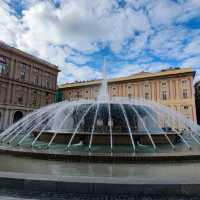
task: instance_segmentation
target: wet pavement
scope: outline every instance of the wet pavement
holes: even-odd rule
[[[5,200],[66,200],[115,200],[199,200],[200,196],[189,196],[191,197],[185,196],[132,196],[124,194],[118,195],[101,195],[83,194],[79,194],[71,193],[67,194],[49,193],[43,193],[33,192],[25,193],[24,191],[8,190],[4,190],[0,189],[0,199]]]

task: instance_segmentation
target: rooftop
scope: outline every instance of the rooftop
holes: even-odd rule
[[[171,68],[159,71],[160,72],[147,72],[143,71],[135,74],[129,75],[131,76],[120,77],[109,79],[108,80],[109,83],[124,81],[141,79],[148,78],[153,78],[165,76],[175,75],[189,73],[193,74],[193,76],[195,75],[195,71],[193,71],[191,67],[187,67],[189,68]],[[64,88],[76,87],[83,86],[100,84],[101,83],[101,79],[99,79],[97,80],[77,81],[70,83],[66,83],[59,86],[59,88],[63,89]]]
[[[57,66],[46,61],[42,59],[32,55],[21,50],[14,47],[10,46],[4,42],[2,41],[0,41],[0,48],[6,49],[7,50],[11,52],[13,52],[21,56],[23,56],[27,58],[31,59],[31,60],[39,63],[45,65],[54,69],[57,69],[59,72],[58,66]]]

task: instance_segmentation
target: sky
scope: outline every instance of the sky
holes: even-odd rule
[[[154,72],[171,67],[193,67],[197,72],[196,80],[200,80],[200,0],[0,0],[0,40],[5,42],[10,45],[25,51],[57,65],[61,71],[58,77],[58,84],[69,82],[97,79],[101,77],[101,69],[104,59],[106,60],[107,71],[109,78],[116,77],[125,76],[144,71]]]

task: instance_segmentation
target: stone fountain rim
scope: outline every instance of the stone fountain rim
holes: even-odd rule
[[[152,153],[132,153],[134,154],[128,153],[84,153],[66,152],[66,154],[60,153],[51,152],[51,150],[38,150],[32,149],[18,148],[14,149],[10,147],[2,147],[1,145],[0,150],[0,154],[17,156],[35,158],[35,159],[52,160],[59,161],[80,162],[103,163],[147,163],[152,162],[150,163],[165,162],[178,162],[193,161],[200,160],[200,151],[192,151],[192,150],[185,152],[181,152],[159,153],[158,152]]]
[[[179,178],[171,177],[166,178],[154,177],[146,177],[142,178],[132,177],[100,177],[72,176],[52,175],[36,174],[16,172],[4,172],[0,171],[0,186],[5,189],[20,190],[26,192],[50,192],[62,194],[63,193],[70,193],[99,194],[106,194],[115,195],[119,194],[144,195],[159,195],[164,196],[179,195],[190,196],[194,195],[196,196],[200,196],[199,191],[200,177],[177,177]]]

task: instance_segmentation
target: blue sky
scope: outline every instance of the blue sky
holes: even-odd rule
[[[164,68],[173,67],[193,67],[197,72],[197,79],[199,79],[200,61],[200,0],[75,0],[0,0],[0,40],[47,60],[59,66],[62,71],[59,75],[58,83],[71,82],[77,80],[87,80],[99,78],[101,75],[101,68],[104,57],[106,60],[108,71],[110,77],[124,76],[143,71],[158,71]]]

